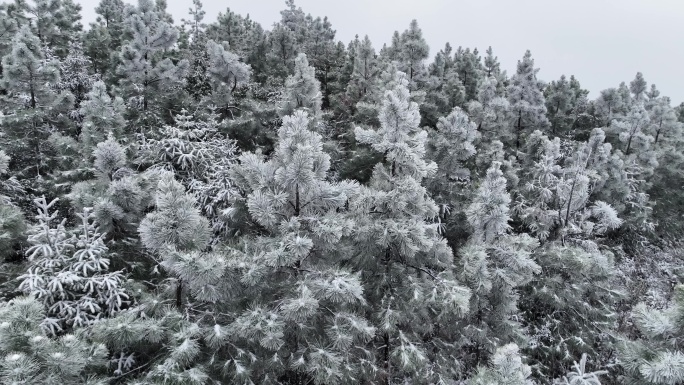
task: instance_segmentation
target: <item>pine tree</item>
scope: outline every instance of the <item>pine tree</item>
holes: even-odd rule
[[[454,59],[456,70],[465,90],[465,101],[473,100],[477,97],[479,84],[482,80],[482,66],[476,48],[471,52],[469,48],[463,50],[460,46],[455,54]]]
[[[646,99],[647,85],[648,85],[643,76],[642,72],[637,72],[635,79],[631,81],[629,85],[629,89],[633,95],[633,97],[635,102],[644,102]]]
[[[474,143],[479,137],[476,126],[460,108],[456,107],[448,116],[440,118],[437,124],[437,131],[431,136],[429,145],[430,149],[430,158],[437,164],[438,170],[428,183],[432,198],[440,205],[441,217],[450,217],[445,215],[448,211],[455,215],[464,209],[464,204],[468,199],[468,189],[471,185],[471,174],[466,162],[476,154]]]
[[[451,250],[439,233],[439,224],[425,221],[438,216],[438,207],[426,193],[420,181],[435,174],[436,164],[424,160],[427,133],[418,127],[420,120],[417,103],[410,101],[408,76],[400,72],[395,78],[394,87],[385,94],[379,117],[381,124],[377,130],[355,129],[357,142],[370,144],[375,151],[384,155],[384,160],[376,165],[369,186],[363,188],[359,197],[351,201],[351,208],[358,216],[355,234],[362,257],[356,262],[363,274],[369,308],[378,331],[374,348],[377,352],[374,359],[377,372],[375,381],[387,384],[400,380],[425,382],[456,375],[457,368],[452,365],[458,351],[443,343],[453,339],[455,330],[440,327],[448,323],[452,323],[468,310],[469,291],[458,284],[455,278]],[[434,317],[426,314],[439,314]]]
[[[347,182],[334,183],[327,181],[331,158],[322,150],[322,136],[310,130],[312,120],[305,111],[298,110],[293,115],[284,117],[279,133],[279,140],[273,156],[267,161],[257,154],[243,154],[233,170],[235,185],[244,195],[234,207],[234,221],[244,221],[239,211],[247,209],[249,225],[262,229],[254,236],[246,236],[232,252],[231,275],[241,282],[241,289],[251,297],[252,304],[241,312],[231,325],[244,347],[256,354],[257,361],[238,359],[231,367],[237,377],[249,375],[253,381],[268,381],[280,377],[288,381],[307,380],[318,384],[351,381],[366,372],[367,368],[359,354],[374,334],[374,329],[357,308],[365,304],[359,273],[344,267],[354,254],[350,237],[354,224],[344,213],[348,199],[356,193],[357,185]],[[284,350],[288,353],[271,362],[274,352]]]
[[[119,97],[112,98],[108,94],[105,83],[101,81],[97,81],[92,85],[92,89],[86,94],[85,99],[81,104],[79,112],[83,118],[81,132],[79,136],[80,142],[82,146],[84,155],[89,158],[95,146],[99,143],[104,141],[108,134],[113,134],[115,138],[120,137],[126,130],[126,120],[124,119],[125,107],[124,101]]]
[[[642,337],[636,340],[624,340],[620,347],[620,361],[625,370],[623,381],[648,384],[676,384],[684,380],[684,354],[681,350],[680,346],[682,335],[682,304],[684,304],[684,288],[680,285],[675,288],[673,300],[668,308],[660,310],[650,309],[643,303],[636,306],[631,313],[634,324]]]
[[[164,14],[160,12],[151,0],[139,0],[136,11],[125,20],[132,32],[132,40],[121,49],[121,63],[117,69],[117,73],[123,77],[125,88],[131,106],[141,111],[145,120],[154,119],[160,119],[160,115],[161,100],[176,86],[181,83],[189,64],[185,59],[175,64],[168,57],[164,58],[164,52],[173,46],[178,37],[178,31],[164,19]]]
[[[498,83],[495,78],[490,77],[483,80],[480,86],[477,99],[469,102],[467,108],[472,120],[477,124],[477,128],[481,135],[483,142],[490,143],[495,140],[500,140],[508,142],[514,139],[514,134],[510,124],[512,118],[511,106],[508,100],[497,92]]]
[[[279,112],[280,116],[284,116],[292,114],[296,109],[305,109],[313,118],[318,119],[321,112],[321,101],[322,95],[320,89],[320,83],[315,77],[315,69],[309,65],[306,54],[299,54],[295,61],[295,71],[293,75],[289,76],[286,80]]]
[[[250,81],[251,71],[251,67],[247,64],[242,63],[236,54],[230,51],[228,45],[221,45],[209,40],[206,45],[206,50],[208,55],[207,70],[207,75],[212,92],[211,99],[214,105],[225,108],[229,108],[234,99],[233,95],[239,85],[243,85]]]
[[[529,49],[525,54],[522,60],[518,62],[516,74],[511,77],[511,82],[508,88],[508,97],[514,120],[513,123],[516,136],[516,149],[519,149],[522,145],[527,132],[538,130],[544,131],[550,125],[546,116],[546,109],[544,97],[541,88],[541,83],[537,80],[536,75],[539,69],[534,68],[534,63]]]
[[[518,320],[519,314],[517,306],[518,296],[516,290],[534,279],[534,275],[540,273],[541,269],[531,258],[532,252],[539,244],[527,234],[512,235],[510,229],[509,207],[511,199],[506,189],[506,182],[498,162],[494,162],[481,183],[470,206],[466,210],[467,218],[472,228],[472,235],[469,241],[459,252],[459,264],[462,269],[462,279],[467,282],[473,294],[470,300],[470,312],[461,325],[464,339],[461,343],[466,352],[463,356],[467,367],[476,368],[492,354],[497,346],[513,342],[524,343],[525,338],[522,326]]]
[[[498,348],[492,359],[490,367],[480,367],[476,376],[468,380],[468,385],[487,385],[491,384],[512,385],[533,385],[534,381],[529,378],[531,374],[531,370],[529,366],[524,364],[520,355],[518,346],[514,344],[509,344]]]
[[[374,91],[375,84],[379,73],[379,65],[377,62],[376,53],[368,36],[366,35],[363,41],[359,41],[354,48],[350,48],[350,52],[353,49],[352,71],[349,83],[347,84],[346,93],[353,114],[356,108],[356,103],[365,99],[368,94]]]
[[[56,339],[51,338],[40,325],[47,314],[41,303],[34,298],[14,298],[9,302],[0,302],[0,382],[8,384],[47,384],[51,385],[77,383],[96,385],[103,385],[107,383],[106,378],[96,377],[107,365],[107,350],[104,345],[90,342],[78,335],[66,334]]]
[[[416,20],[412,20],[408,29],[401,34],[400,41],[400,50],[398,58],[399,64],[398,69],[407,74],[411,89],[415,90],[418,83],[424,81],[426,69],[424,62],[428,57],[429,51],[429,47],[423,37],[422,32]]]
[[[72,109],[73,96],[68,93],[55,94],[52,87],[60,82],[60,76],[57,63],[44,57],[38,38],[33,34],[28,26],[23,26],[14,38],[12,52],[3,58],[3,85],[8,94],[4,99],[6,109],[10,109],[2,119],[5,135],[3,141],[6,149],[14,161],[16,168],[25,175],[40,175],[48,160],[44,155],[47,150],[47,139],[51,133],[47,123],[57,124],[60,115]]]

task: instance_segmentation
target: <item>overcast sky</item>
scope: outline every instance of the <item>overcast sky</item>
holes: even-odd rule
[[[671,96],[674,105],[684,101],[684,77],[681,73],[684,66],[684,0],[398,0],[296,0],[296,4],[314,16],[327,16],[337,32],[336,38],[348,44],[356,34],[362,37],[367,34],[377,50],[390,40],[393,32],[405,30],[412,19],[416,18],[430,47],[431,57],[448,42],[453,46],[476,47],[483,53],[490,44],[504,67],[510,74],[526,49],[530,49],[537,67],[541,68],[539,77],[546,81],[555,80],[563,74],[576,76],[584,88],[590,90],[593,98],[600,90],[633,80],[637,71],[642,71],[648,83],[655,83],[664,95]],[[279,11],[285,8],[285,0],[203,0],[207,22],[211,22],[228,7],[240,14],[248,14],[268,30],[280,17]],[[168,0],[170,11],[177,22],[186,17],[192,0]],[[83,5],[84,25],[94,20],[96,0],[76,0]]]

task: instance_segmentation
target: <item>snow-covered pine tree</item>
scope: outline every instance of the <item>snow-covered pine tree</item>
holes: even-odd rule
[[[644,78],[642,72],[637,72],[635,78],[630,82],[629,86],[629,90],[633,96],[633,101],[637,103],[642,103],[646,101],[648,84]]]
[[[207,76],[212,91],[209,97],[210,103],[218,107],[220,111],[226,110],[226,114],[233,114],[232,109],[238,108],[233,105],[234,99],[233,95],[239,85],[242,86],[250,81],[251,71],[251,67],[247,64],[241,62],[239,57],[235,53],[231,52],[230,48],[226,42],[222,45],[211,40],[206,43],[206,50],[208,55],[207,68]]]
[[[5,113],[1,121],[4,133],[2,140],[4,148],[13,160],[14,169],[26,176],[39,175],[48,162],[46,155],[50,131],[49,123],[58,124],[57,119],[60,115],[64,116],[70,110],[73,103],[73,96],[66,92],[57,95],[52,89],[60,80],[58,64],[55,60],[47,60],[41,48],[40,42],[28,26],[24,26],[17,32],[12,45],[12,52],[3,58],[2,84],[7,93],[3,98]]]
[[[534,67],[534,61],[529,50],[525,54],[522,60],[518,61],[517,69],[516,73],[512,76],[507,91],[513,119],[512,123],[516,136],[515,145],[518,150],[524,144],[526,135],[536,130],[545,131],[550,125],[546,115],[547,111],[545,103],[544,95],[542,91],[542,83],[538,80],[536,75],[539,69]]]
[[[244,196],[237,201],[234,210],[247,210],[249,223],[257,232],[243,237],[233,249],[229,262],[232,278],[250,302],[239,305],[242,310],[229,326],[236,338],[236,346],[251,352],[255,359],[239,357],[228,364],[231,373],[239,379],[270,383],[279,378],[290,383],[304,380],[319,384],[350,382],[366,376],[372,369],[364,357],[368,341],[373,338],[376,329],[363,317],[365,300],[360,273],[353,270],[349,262],[355,254],[351,234],[355,224],[344,214],[347,201],[356,194],[357,184],[345,181],[336,183],[327,181],[331,158],[322,150],[322,136],[311,130],[313,123],[306,111],[298,110],[293,115],[284,117],[277,146],[272,157],[266,162],[259,154],[243,154],[233,169],[235,185]]]
[[[346,94],[352,115],[355,112],[357,103],[366,99],[366,95],[374,91],[376,84],[377,77],[379,76],[379,65],[376,57],[376,53],[368,36],[366,35],[363,40],[358,42],[358,44],[354,47],[352,69],[351,77],[346,89]]]
[[[470,101],[467,105],[467,109],[471,118],[476,124],[484,146],[488,146],[492,141],[499,140],[497,141],[511,142],[515,136],[510,123],[512,119],[510,103],[507,99],[499,94],[497,90],[498,84],[497,80],[493,77],[483,79],[481,83],[477,98],[478,99]]]
[[[309,65],[306,54],[300,53],[295,60],[294,74],[288,77],[285,82],[285,87],[283,91],[281,103],[279,107],[279,114],[281,117],[292,114],[296,109],[304,109],[315,119],[320,118],[322,96],[320,88],[320,83],[315,77],[315,69]]]
[[[107,91],[106,84],[102,81],[98,81],[92,84],[92,89],[85,95],[85,99],[81,103],[79,113],[82,117],[81,130],[79,139],[85,159],[90,157],[94,148],[98,143],[103,142],[110,133],[116,138],[120,138],[126,131],[127,124],[124,117],[125,109],[125,102],[119,97],[110,97]]]
[[[4,384],[44,384],[48,385],[75,384],[104,385],[108,383],[106,378],[99,376],[107,366],[107,350],[104,345],[91,342],[77,334],[65,334],[56,339],[49,336],[41,325],[46,316],[46,310],[40,302],[32,298],[20,297],[7,302],[0,302],[0,381]]]
[[[428,58],[429,51],[429,47],[423,36],[422,31],[418,25],[417,20],[413,19],[410,24],[409,28],[402,33],[400,39],[400,45],[398,59],[398,69],[403,72],[408,76],[410,90],[411,89],[415,91],[420,83],[424,82],[427,74],[424,61]]]
[[[519,321],[518,300],[517,289],[530,282],[542,270],[531,258],[532,251],[538,247],[538,242],[527,234],[513,235],[510,229],[509,207],[511,200],[506,188],[506,182],[498,162],[494,162],[487,172],[475,194],[473,201],[466,211],[468,221],[472,228],[472,235],[467,244],[459,250],[458,264],[461,269],[461,279],[467,283],[473,293],[470,300],[470,314],[459,324],[463,335],[460,344],[464,350],[462,357],[468,368],[475,368],[488,360],[498,346],[512,342],[525,343],[523,327]]]
[[[453,341],[458,331],[449,327],[468,310],[469,290],[459,285],[455,277],[452,252],[440,234],[440,224],[433,221],[439,214],[438,207],[421,184],[422,180],[433,175],[438,166],[424,159],[427,133],[419,128],[420,118],[417,104],[410,100],[408,76],[400,72],[395,77],[393,88],[385,93],[379,117],[381,125],[378,129],[355,128],[357,142],[370,144],[374,150],[384,156],[384,160],[376,165],[368,187],[363,187],[359,196],[350,201],[350,209],[358,216],[354,234],[359,254],[354,260],[357,269],[361,271],[366,293],[367,308],[378,331],[372,349],[375,371],[373,381],[388,384],[398,381],[428,382],[457,375],[458,368],[453,364],[458,354],[457,348],[446,341]]]
[[[654,142],[653,147],[657,148],[661,148],[664,142],[666,143],[680,140],[682,137],[682,123],[678,121],[676,112],[671,106],[671,99],[668,97],[660,97],[655,99],[652,107],[650,111],[650,120],[651,122],[649,130],[654,137]],[[660,145],[658,144],[660,140]]]
[[[469,48],[463,49],[460,46],[455,53],[454,60],[456,70],[465,90],[465,100],[468,101],[476,99],[478,93],[479,85],[483,76],[483,68],[476,48],[472,52]]]
[[[674,297],[669,307],[661,310],[650,309],[644,304],[639,304],[633,309],[632,316],[633,322],[642,337],[635,340],[623,340],[619,350],[619,359],[625,371],[624,376],[620,381],[652,385],[659,384],[676,384],[684,381],[684,353],[681,349],[681,343],[683,334],[682,315],[684,303],[684,286],[679,285],[675,289]]]
[[[491,365],[479,367],[476,375],[468,380],[468,385],[488,385],[492,384],[509,385],[533,385],[534,381],[530,378],[531,370],[529,366],[524,363],[520,354],[518,346],[514,344],[507,344],[497,349],[491,360]]]
[[[460,108],[456,107],[448,116],[439,118],[436,132],[431,133],[428,144],[429,158],[437,164],[437,172],[426,183],[431,196],[440,207],[440,220],[444,222],[447,229],[443,234],[453,245],[464,240],[463,212],[471,197],[472,191],[472,183],[470,167],[476,151],[474,143],[479,137],[476,126]]]
[[[122,82],[131,107],[140,111],[140,118],[151,123],[165,118],[161,110],[163,100],[173,94],[172,90],[177,89],[183,80],[190,63],[185,60],[175,63],[165,55],[166,51],[176,43],[178,36],[177,30],[164,19],[164,15],[151,0],[139,0],[137,7],[125,21],[132,34],[132,40],[122,47],[120,59],[121,63],[117,69],[117,73],[123,77]]]
[[[421,114],[424,122],[430,126],[434,127],[439,117],[448,114],[454,107],[462,105],[465,98],[465,89],[462,84],[458,75],[456,66],[451,58],[451,48],[448,44],[443,51],[438,52],[433,63],[429,67],[426,88],[426,98],[425,103],[421,104]]]

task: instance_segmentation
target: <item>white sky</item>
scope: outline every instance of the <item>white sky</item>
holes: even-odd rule
[[[684,65],[684,1],[680,0],[340,0],[333,1],[313,0],[296,0],[297,5],[314,16],[328,17],[337,33],[336,38],[347,44],[357,34],[361,37],[367,34],[377,50],[390,40],[393,32],[405,30],[412,19],[416,18],[430,47],[431,58],[448,41],[454,47],[476,47],[483,53],[490,44],[510,75],[526,49],[530,49],[537,67],[541,68],[539,77],[546,81],[556,80],[562,74],[575,75],[593,99],[601,89],[617,86],[621,81],[631,82],[637,71],[643,72],[646,80],[657,85],[663,95],[671,96],[674,105],[684,101],[684,76],[678,75]],[[267,30],[280,18],[279,11],[285,8],[285,0],[203,0],[207,22],[215,21],[217,15],[228,7],[240,14],[249,14]],[[168,0],[169,8],[177,23],[187,16],[192,0]],[[83,5],[84,25],[95,19],[94,9],[99,0],[76,0]]]

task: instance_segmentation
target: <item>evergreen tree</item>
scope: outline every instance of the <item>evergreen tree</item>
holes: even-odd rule
[[[456,70],[465,90],[465,100],[473,100],[477,97],[479,84],[482,80],[482,66],[476,48],[471,52],[469,48],[463,50],[460,46],[454,55],[454,59]],[[490,63],[490,65],[496,65],[491,63]]]
[[[212,91],[211,102],[220,107],[229,108],[238,85],[242,85],[250,81],[251,71],[250,66],[241,62],[236,54],[230,51],[226,45],[220,45],[211,40],[207,42],[206,49],[208,57],[207,68],[207,76]]]
[[[121,137],[126,129],[126,120],[124,119],[125,107],[124,101],[119,97],[111,98],[107,92],[105,83],[101,81],[97,81],[92,85],[92,89],[86,94],[85,99],[81,104],[79,112],[83,118],[81,132],[79,137],[83,153],[89,159],[95,146],[99,143],[105,140],[107,135],[111,133],[116,137]]]
[[[508,88],[508,96],[513,116],[513,123],[516,136],[516,149],[520,149],[527,132],[538,130],[544,130],[550,126],[549,122],[546,116],[546,109],[544,97],[541,88],[541,82],[538,81],[536,75],[539,69],[534,68],[534,62],[528,49],[522,60],[518,62],[517,71],[511,78],[511,82]]]
[[[376,53],[368,36],[365,36],[364,40],[357,43],[350,51],[353,51],[352,71],[348,85],[347,83],[346,93],[352,113],[356,110],[356,103],[367,98],[366,95],[374,91],[379,73],[379,65],[377,62]]]
[[[66,334],[57,339],[50,338],[41,326],[46,312],[40,302],[31,298],[16,298],[9,302],[0,302],[0,382],[8,384],[42,384],[51,385],[77,383],[96,385],[103,385],[107,383],[106,379],[96,376],[107,366],[107,350],[104,345],[90,342],[75,334]]]
[[[631,81],[629,85],[629,89],[633,95],[634,101],[639,102],[645,102],[646,98],[647,87],[648,85],[643,76],[642,72],[637,72],[635,79]]]
[[[56,62],[46,60],[40,47],[40,42],[27,26],[23,26],[14,38],[12,52],[3,58],[3,85],[8,94],[4,98],[4,104],[7,112],[2,121],[5,134],[3,140],[6,149],[12,158],[16,168],[25,175],[36,176],[46,165],[47,159],[43,154],[48,150],[46,141],[50,134],[49,123],[55,124],[60,115],[71,109],[73,98],[69,93],[56,94],[51,86],[56,85],[60,80],[59,68]]]
[[[27,257],[32,266],[20,277],[21,283],[19,289],[41,301],[47,310],[47,317],[41,324],[53,335],[74,328],[91,324],[100,318],[114,315],[129,304],[129,296],[122,287],[124,277],[122,272],[109,272],[110,260],[107,255],[107,248],[103,240],[103,236],[92,222],[93,218],[91,211],[87,209],[77,216],[82,222],[76,234],[69,232],[65,226],[66,219],[59,222],[56,212],[51,212],[57,200],[49,202],[42,198],[35,201],[38,210],[37,223],[29,231],[28,241],[32,245],[27,251]]]
[[[404,380],[422,383],[455,376],[458,370],[452,364],[458,353],[456,347],[446,342],[454,340],[456,330],[441,326],[453,322],[468,310],[469,291],[458,284],[455,278],[451,250],[439,233],[439,224],[427,222],[425,218],[435,218],[438,214],[438,207],[426,193],[420,181],[436,172],[436,164],[424,160],[427,133],[418,127],[420,120],[417,103],[410,101],[408,76],[400,72],[396,75],[394,88],[386,92],[379,117],[381,124],[378,130],[356,129],[357,141],[370,144],[374,150],[384,155],[384,161],[376,165],[369,186],[363,188],[359,197],[351,202],[351,207],[358,215],[355,235],[363,257],[357,262],[362,272],[373,323],[378,329],[375,347],[376,381],[387,384]]]
[[[299,54],[295,61],[295,71],[293,75],[289,76],[286,80],[279,112],[280,116],[284,116],[292,114],[296,109],[305,109],[315,119],[319,118],[321,111],[321,101],[322,95],[320,89],[320,83],[315,77],[315,69],[309,66],[306,54]]]
[[[531,370],[529,366],[524,364],[520,355],[518,346],[514,344],[508,344],[498,349],[492,358],[491,366],[487,367],[480,367],[476,376],[468,380],[468,385],[486,385],[490,384],[513,385],[533,385],[534,383],[530,378]]]
[[[632,314],[633,322],[642,337],[636,340],[625,340],[620,347],[620,361],[625,370],[624,376],[620,381],[648,384],[675,384],[684,380],[684,354],[681,350],[682,326],[682,304],[684,304],[684,288],[680,285],[675,288],[673,300],[669,307],[661,310],[649,309],[645,304],[641,303],[634,308]]]
[[[423,37],[422,32],[416,20],[412,20],[408,29],[401,34],[400,41],[400,50],[398,58],[399,64],[398,69],[407,74],[411,89],[415,90],[418,83],[424,81],[425,74],[426,70],[424,62],[428,57],[429,51],[429,47]]]
[[[470,206],[465,210],[473,232],[468,244],[459,251],[459,264],[462,268],[462,279],[467,282],[473,294],[470,300],[470,315],[462,322],[462,327],[464,339],[462,343],[466,351],[464,358],[470,368],[476,368],[492,354],[497,346],[513,342],[524,343],[526,339],[519,318],[517,303],[518,298],[517,289],[533,280],[535,274],[541,273],[541,269],[531,258],[532,251],[538,246],[537,242],[526,234],[512,235],[510,230],[509,217],[510,196],[506,190],[506,182],[498,162],[494,162],[481,183]]]
[[[184,59],[175,65],[168,57],[164,58],[164,52],[173,46],[178,37],[178,31],[164,19],[164,14],[160,12],[151,0],[139,0],[137,9],[125,20],[132,32],[132,40],[122,48],[120,62],[116,72],[123,77],[124,83],[130,106],[142,112],[144,120],[161,119],[161,111],[159,111],[162,101],[169,91],[182,82],[183,77],[188,67],[188,62]]]

